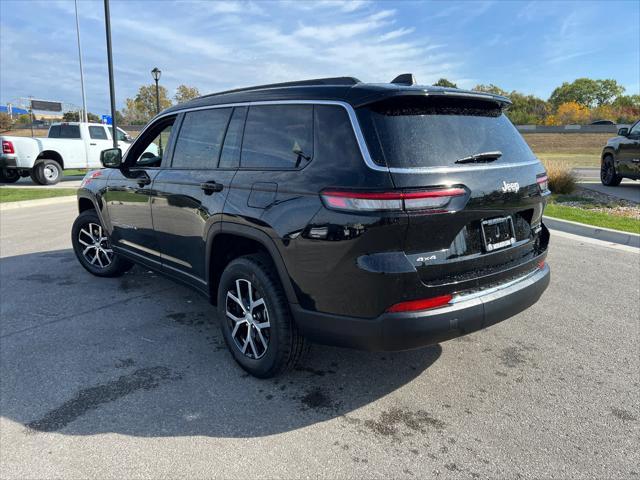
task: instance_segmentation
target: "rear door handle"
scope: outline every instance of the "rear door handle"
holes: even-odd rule
[[[90,143],[91,146],[95,146],[98,144],[94,143]]]
[[[209,181],[200,184],[201,189],[203,190],[206,195],[210,195],[215,192],[219,192],[223,190],[223,184],[213,181]]]

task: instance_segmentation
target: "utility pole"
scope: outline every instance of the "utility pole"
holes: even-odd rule
[[[76,25],[77,31],[77,39],[79,60],[80,72],[81,91],[82,95],[83,115],[81,121],[88,122],[88,115],[87,111],[85,91],[83,73],[83,68],[81,48],[80,33],[79,21],[77,0],[74,0],[75,6]]]
[[[118,149],[117,128],[115,96],[114,74],[113,69],[112,53],[111,32],[110,19],[109,0],[104,0],[104,1],[106,36],[107,46],[108,68],[110,91],[111,114],[112,118],[112,129],[113,147]]]
[[[31,128],[31,135],[32,139],[34,137],[34,133],[33,126],[34,118],[32,104],[32,96],[29,96],[29,113]]]

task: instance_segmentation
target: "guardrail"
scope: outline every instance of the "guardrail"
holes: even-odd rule
[[[533,125],[517,125],[516,127],[520,133],[605,133],[616,134],[619,128],[628,127],[631,125],[623,124],[619,124],[617,125],[573,125],[555,126]]]

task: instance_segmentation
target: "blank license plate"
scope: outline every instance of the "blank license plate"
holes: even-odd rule
[[[503,217],[501,218],[495,218],[482,221],[482,235],[486,251],[490,252],[510,246],[515,242],[515,237],[513,223],[511,217]]]

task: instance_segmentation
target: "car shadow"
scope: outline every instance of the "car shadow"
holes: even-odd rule
[[[359,418],[359,410],[413,381],[438,359],[442,351],[439,345],[406,352],[372,353],[315,345],[295,370],[272,380],[258,380],[239,368],[229,354],[220,333],[214,307],[196,293],[138,266],[121,278],[105,279],[91,276],[80,267],[71,249],[0,258],[0,343],[1,415],[24,426],[27,433],[54,432],[70,435],[91,435],[110,432],[143,437],[185,436],[240,437],[264,436],[300,429],[318,422],[337,420],[377,429],[376,423]],[[402,413],[415,422],[437,420],[420,411]]]

